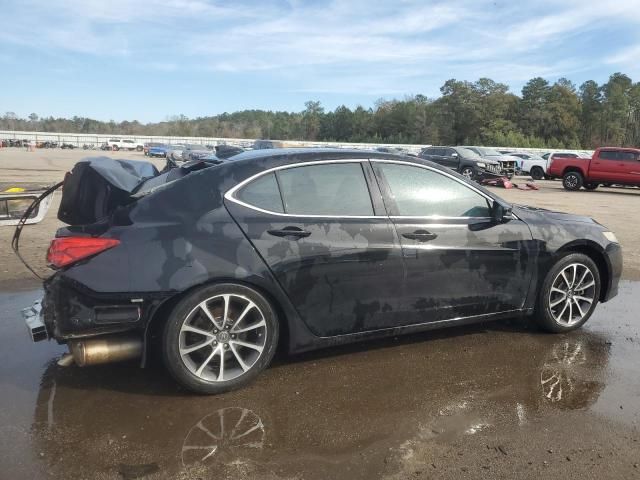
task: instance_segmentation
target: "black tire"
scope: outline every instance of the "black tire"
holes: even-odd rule
[[[592,191],[597,189],[599,185],[596,183],[588,183],[584,185],[584,188],[587,190]]]
[[[581,173],[576,171],[569,171],[563,175],[563,187],[567,190],[572,191],[576,191],[580,189],[583,185],[584,179]]]
[[[461,166],[459,173],[464,176],[470,180],[474,180],[476,177],[476,171],[473,167],[469,166],[463,166],[462,168]]]
[[[545,173],[543,169],[542,168],[538,166],[534,166],[533,168],[532,166],[530,173],[531,177],[535,180],[541,180],[545,177]]]
[[[204,394],[218,394],[245,386],[269,365],[275,353],[279,336],[279,325],[275,311],[267,299],[254,289],[239,284],[225,283],[205,286],[197,289],[178,302],[167,319],[164,329],[162,350],[164,362],[167,369],[177,382],[191,391]],[[224,359],[223,364],[235,366],[237,372],[240,368],[237,351],[251,352],[256,350],[243,348],[234,342],[247,340],[246,336],[233,341],[230,336],[233,330],[223,328],[216,330],[218,326],[211,320],[209,325],[210,330],[208,336],[197,334],[199,338],[214,341],[216,346],[212,343],[198,349],[194,355],[209,359],[201,363],[194,361],[193,357],[180,353],[182,337],[181,330],[188,321],[191,327],[197,315],[201,315],[198,325],[207,325],[208,320],[198,309],[202,302],[207,301],[207,310],[223,296],[230,296],[234,298],[244,298],[255,305],[254,315],[260,315],[251,320],[256,325],[255,318],[264,319],[264,331],[251,330],[252,334],[258,334],[250,343],[263,343],[262,350],[250,361],[251,365],[236,376],[226,380],[211,379],[203,378],[209,371],[202,371],[203,375],[197,375],[198,371],[192,371],[196,365],[216,366],[214,358],[218,358],[217,371],[214,376],[219,376],[222,370],[219,363]],[[236,315],[245,307],[241,305],[234,307],[232,299],[228,305],[229,317]],[[215,306],[209,311],[219,322],[222,318],[217,317]],[[187,349],[199,343],[195,341],[182,348]],[[214,351],[219,348],[219,353],[214,357]],[[227,332],[225,339],[220,336]],[[233,318],[229,318],[229,323],[233,322]],[[223,358],[219,358],[220,352]]]
[[[136,146],[136,151],[141,152],[139,151],[143,151],[143,147],[138,146],[137,148]]]
[[[599,271],[594,261],[589,257],[580,253],[570,253],[559,259],[547,274],[539,290],[535,313],[536,322],[543,330],[553,333],[567,332],[581,327],[591,316],[597,304],[600,295],[601,283]],[[570,286],[571,296],[566,296],[556,308],[561,309],[565,302],[569,302],[572,310],[568,314],[569,318],[572,314],[573,308],[580,308],[575,306],[573,299],[577,294],[576,292],[593,297],[593,301],[589,305],[588,310],[583,302],[584,314],[581,319],[571,324],[566,324],[555,319],[552,305],[551,295],[558,295],[550,290],[554,285],[562,287],[563,281],[560,274],[568,267],[570,271],[572,265],[580,265],[589,269],[593,279],[594,285],[587,290],[575,289],[581,285]],[[571,277],[567,274],[570,280],[579,281]],[[563,314],[559,313],[561,319]]]
[[[112,150],[115,151],[119,151],[119,147],[117,145],[113,145],[115,146],[112,146]]]

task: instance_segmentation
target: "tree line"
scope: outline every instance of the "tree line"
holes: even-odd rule
[[[507,85],[485,78],[473,82],[450,79],[440,88],[441,96],[435,99],[420,95],[409,96],[401,100],[379,99],[370,109],[358,105],[354,110],[343,105],[328,111],[317,101],[308,101],[301,112],[249,110],[191,119],[183,115],[171,117],[161,122],[144,124],[137,121],[107,122],[83,117],[63,118],[39,118],[36,112],[23,119],[8,111],[0,120],[0,130],[15,130],[75,133],[95,133],[149,136],[188,136],[293,140],[455,145],[474,144],[517,147],[591,149],[602,145],[640,146],[640,83],[621,73],[614,73],[604,85],[589,79],[578,87],[563,77],[553,84],[540,77],[530,79],[523,88],[520,96],[510,92]]]

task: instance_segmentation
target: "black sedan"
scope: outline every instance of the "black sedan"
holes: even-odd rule
[[[121,175],[109,170],[107,159],[91,172],[78,166],[66,177],[59,217],[71,225],[58,231],[47,256],[56,272],[45,281],[45,298],[26,320],[34,335],[69,344],[71,354],[64,361],[84,365],[139,357],[144,363],[153,349],[160,351],[169,373],[188,390],[216,394],[246,384],[268,366],[278,346],[290,353],[359,340],[517,316],[528,316],[549,332],[566,332],[584,325],[598,304],[616,296],[622,267],[621,249],[613,233],[590,218],[509,204],[451,170],[418,158],[377,152],[319,149],[247,151],[222,164],[203,167],[130,188],[100,187],[100,182],[120,178],[124,186],[134,169],[129,165]],[[140,176],[149,175],[138,165]]]

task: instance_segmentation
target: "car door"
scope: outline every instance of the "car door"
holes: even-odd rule
[[[452,148],[443,148],[443,154],[442,158],[443,160],[441,164],[447,167],[457,171],[459,168],[460,159],[457,152]]]
[[[490,212],[492,199],[480,190],[451,175],[428,166],[395,161],[371,160],[382,189],[386,206],[400,238],[406,270],[403,294],[403,310],[412,323],[418,323],[515,311],[522,308],[530,287],[532,275],[532,235],[527,225],[515,217],[506,223],[497,223],[492,220]]]
[[[621,157],[619,149],[604,149],[599,151],[598,155],[593,157],[589,166],[589,180],[609,183],[624,182],[626,178],[625,165]]]
[[[269,267],[303,320],[315,335],[329,336],[397,326],[402,320],[398,307],[404,273],[401,246],[393,225],[386,214],[371,168],[367,161],[334,161],[288,166],[268,171],[238,187],[226,195],[227,208]]]
[[[624,165],[624,182],[632,184],[640,184],[640,153],[634,151],[629,150],[625,151],[621,151],[620,154],[621,159]]]

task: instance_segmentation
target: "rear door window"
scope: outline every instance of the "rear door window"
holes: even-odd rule
[[[303,216],[307,215],[348,216],[373,216],[374,212],[368,188],[362,167],[359,162],[352,163],[338,163],[303,166],[283,169],[276,172],[284,204],[285,213]]]

